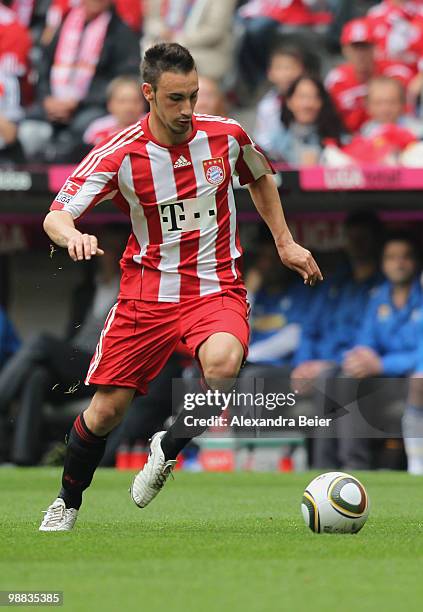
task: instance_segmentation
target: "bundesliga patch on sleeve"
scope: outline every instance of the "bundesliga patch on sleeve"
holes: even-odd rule
[[[71,201],[81,189],[81,186],[74,181],[68,180],[65,184],[62,189],[58,194],[55,199],[55,201],[60,203],[64,205],[69,204]]]

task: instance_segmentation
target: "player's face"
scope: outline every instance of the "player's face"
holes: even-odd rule
[[[151,99],[147,96],[151,109],[158,117],[163,125],[171,134],[178,135],[183,135],[188,133],[191,129],[192,116],[197,99],[199,89],[197,72],[194,70],[187,74],[168,72],[164,72],[160,77],[156,90],[151,92]]]
[[[126,127],[138,121],[144,110],[144,104],[140,89],[136,84],[126,83],[118,86],[112,96],[109,102],[108,107],[109,112],[116,118],[120,126]]]
[[[387,279],[394,284],[409,284],[417,272],[417,265],[412,248],[407,242],[397,241],[392,241],[387,244],[383,253],[383,271]]]

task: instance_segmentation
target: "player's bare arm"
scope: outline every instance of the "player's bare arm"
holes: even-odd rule
[[[71,214],[65,211],[54,210],[49,212],[45,218],[43,226],[45,231],[52,241],[57,245],[68,250],[69,255],[73,261],[90,260],[92,256],[104,255],[104,251],[98,247],[98,241],[96,236],[82,233],[76,228]]]
[[[310,251],[302,247],[294,241],[287,225],[279,195],[274,178],[270,175],[265,175],[257,180],[249,184],[249,190],[255,206],[261,216],[269,228],[275,240],[275,244],[283,264],[300,274],[304,280],[304,283],[312,286],[318,281],[322,281],[323,277],[319,268]]]

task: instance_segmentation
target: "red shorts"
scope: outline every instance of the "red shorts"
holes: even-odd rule
[[[235,290],[230,290],[225,292],[188,300],[178,303],[153,302],[140,300],[120,300],[113,306],[108,315],[86,377],[85,384],[109,385],[136,388],[141,395],[147,393],[148,383],[157,376],[181,340],[196,358],[201,344],[213,334],[219,332],[227,332],[235,336],[243,346],[245,359],[247,357],[249,340],[248,305],[243,293]]]

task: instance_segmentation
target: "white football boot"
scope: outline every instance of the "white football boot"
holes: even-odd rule
[[[177,462],[176,460],[166,460],[161,447],[161,440],[166,432],[162,431],[155,434],[151,440],[149,457],[143,468],[136,476],[133,481],[130,492],[133,501],[138,507],[143,508],[149,504],[161,490]]]
[[[73,508],[67,509],[64,500],[60,498],[57,498],[44,513],[45,515],[39,529],[41,531],[69,531],[73,528],[77,518],[78,510]]]

